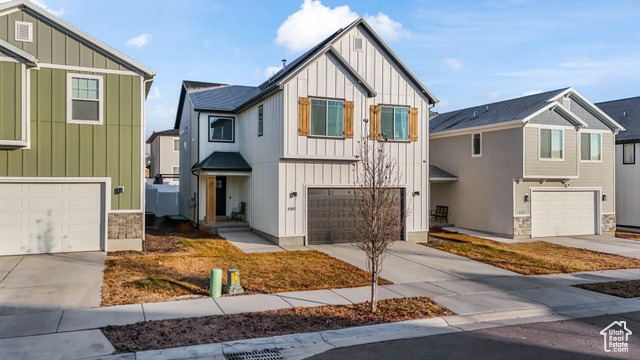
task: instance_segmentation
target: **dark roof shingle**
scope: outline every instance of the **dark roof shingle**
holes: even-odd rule
[[[624,127],[626,130],[619,132],[616,136],[616,142],[640,142],[640,97],[635,97],[631,98],[604,102],[602,102],[595,105],[597,106],[614,120]]]
[[[214,152],[201,162],[195,165],[193,169],[212,171],[245,171],[249,172],[253,170],[251,167],[241,155],[237,152]]]
[[[198,91],[190,92],[188,94],[194,106],[194,110],[206,110],[231,112],[251,98],[260,93],[260,89],[257,87],[233,85],[227,85],[225,86],[216,86],[211,89]]]
[[[458,177],[452,174],[433,165],[429,165],[429,179],[447,179],[456,180],[459,178]]]

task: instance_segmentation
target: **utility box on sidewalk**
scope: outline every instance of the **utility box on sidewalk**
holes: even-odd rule
[[[240,284],[240,277],[238,269],[228,269],[227,274],[227,284],[223,288],[223,292],[227,294],[239,294],[244,292],[244,291]]]

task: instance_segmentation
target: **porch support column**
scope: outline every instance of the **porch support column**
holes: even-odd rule
[[[208,225],[214,225],[216,222],[216,176],[215,175],[211,176],[206,176],[206,215],[205,220]]]

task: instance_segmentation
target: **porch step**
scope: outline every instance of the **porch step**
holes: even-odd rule
[[[228,232],[250,232],[251,230],[249,223],[245,222],[225,221],[221,221],[213,225],[209,225],[208,227],[210,231],[215,233]]]
[[[216,229],[218,234],[228,233],[245,232],[251,232],[251,228],[247,226],[248,227],[243,227],[233,228],[235,227],[226,228]]]

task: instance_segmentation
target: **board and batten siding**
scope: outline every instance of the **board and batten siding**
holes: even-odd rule
[[[579,161],[579,153],[574,156],[579,165],[579,177],[570,179],[568,183],[570,191],[577,188],[601,188],[603,194],[607,194],[607,201],[603,201],[601,207],[603,214],[610,214],[614,213],[616,200],[615,191],[614,168],[614,134],[605,131],[602,135],[602,162]],[[529,210],[530,202],[524,202],[524,194],[529,194],[529,187],[548,188],[559,188],[564,186],[560,182],[556,181],[548,181],[542,184],[538,182],[524,182],[514,185],[514,215],[529,215]]]
[[[623,144],[617,144],[615,149],[616,165],[616,221],[618,225],[623,225],[640,227],[640,198],[640,158],[640,143],[634,143],[635,153],[635,164],[623,164]]]
[[[66,95],[68,70],[42,68],[38,70],[30,70],[30,90],[31,142],[30,149],[10,150],[0,150],[0,176],[19,177],[111,177],[113,187],[124,186],[125,192],[116,196],[111,190],[111,210],[140,210],[141,155],[141,82],[138,76],[105,74],[94,72],[81,74],[103,75],[104,87],[104,125],[67,124]]]
[[[332,54],[323,54],[284,83],[284,158],[289,159],[280,165],[280,177],[279,198],[284,200],[279,207],[279,233],[283,236],[304,236],[306,227],[306,186],[349,187],[352,168],[350,163],[340,163],[335,161],[353,159],[358,151],[358,142],[364,135],[368,136],[368,127],[361,120],[369,118],[370,105],[414,107],[418,109],[418,142],[387,142],[391,157],[398,161],[397,167],[401,175],[400,186],[405,187],[409,206],[406,228],[410,238],[412,232],[426,232],[428,228],[428,103],[416,87],[370,37],[367,33],[356,27],[341,36],[334,45],[339,54],[376,90],[376,98],[366,98],[366,92],[339,64]],[[298,135],[298,102],[300,97],[337,99],[354,102],[354,139],[302,136]],[[352,44],[355,36],[363,38],[363,51],[355,51]],[[289,198],[289,192],[298,191],[298,198]],[[420,191],[420,196],[410,196],[416,191]]]
[[[22,121],[23,115],[22,110],[23,66],[20,62],[14,62],[0,61],[0,114],[1,118],[0,123],[0,140],[22,140]]]
[[[563,146],[563,160],[547,160],[539,159],[540,153],[540,142],[539,133],[541,128],[545,128],[544,125],[539,125],[542,127],[530,126],[524,126],[524,177],[558,178],[563,177],[578,177],[578,158],[579,154],[578,147],[578,133],[574,127],[561,127],[564,131],[563,136],[564,145]]]
[[[50,25],[46,20],[40,19],[38,15],[27,10],[20,10],[0,17],[0,38],[36,57],[41,63],[115,70],[129,70],[123,65],[107,57],[103,53],[80,42],[76,37]],[[21,21],[33,23],[33,42],[15,41],[15,21]]]

